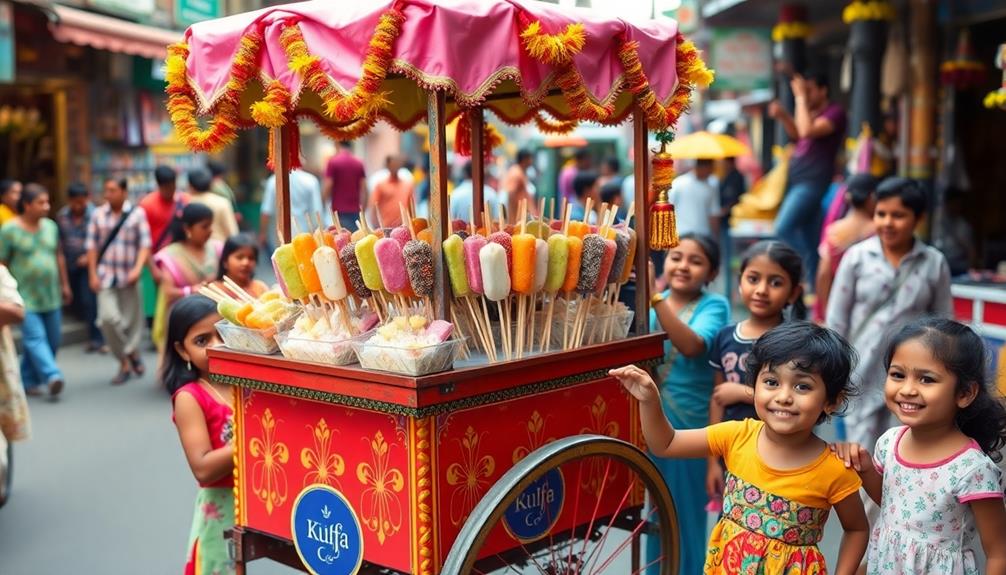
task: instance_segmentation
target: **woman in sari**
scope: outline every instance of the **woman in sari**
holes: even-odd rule
[[[222,246],[211,239],[213,220],[213,212],[209,207],[198,203],[191,203],[182,210],[181,217],[172,223],[173,242],[157,253],[154,257],[154,263],[163,272],[152,329],[152,338],[159,351],[164,351],[166,321],[171,307],[175,301],[194,292],[201,286],[216,279],[220,251]]]

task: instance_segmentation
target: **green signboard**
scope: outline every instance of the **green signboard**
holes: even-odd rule
[[[746,91],[769,88],[772,76],[772,46],[770,30],[758,28],[713,28],[707,62],[716,73],[715,80],[711,88],[717,90]]]
[[[177,28],[186,27],[192,24],[206,20],[217,18],[221,16],[221,0],[175,0],[175,21]]]

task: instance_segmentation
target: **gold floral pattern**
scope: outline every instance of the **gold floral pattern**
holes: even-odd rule
[[[302,465],[310,471],[305,475],[304,486],[320,483],[332,486],[341,491],[342,489],[338,479],[345,471],[345,462],[343,457],[332,450],[331,443],[333,431],[328,425],[323,417],[315,426],[308,425],[307,428],[312,432],[314,448],[305,447],[301,450],[300,457]]]
[[[591,425],[581,429],[580,433],[585,433],[609,436],[615,438],[619,437],[620,427],[617,421],[608,420],[608,405],[602,396],[598,395],[589,407]],[[606,474],[608,482],[616,477],[615,468],[607,469],[607,465],[601,458],[593,457],[588,460],[588,471],[585,477],[581,482],[581,487],[593,493],[595,497],[599,497],[604,483]]]
[[[390,466],[390,446],[385,439],[382,432],[377,431],[372,439],[363,438],[369,444],[372,454],[372,463],[360,463],[356,470],[358,480],[365,486],[361,495],[360,517],[367,528],[376,533],[379,544],[383,545],[387,538],[397,533],[402,528],[403,516],[402,505],[398,495],[403,489],[405,483],[403,473],[398,469]]]
[[[551,437],[544,439],[544,430],[545,424],[548,418],[543,418],[539,412],[535,410],[526,423],[526,427],[528,442],[527,446],[520,446],[514,449],[511,462],[516,463],[540,447],[548,443],[555,441],[556,437]]]
[[[446,475],[448,484],[454,488],[451,498],[450,509],[450,520],[454,526],[458,526],[465,520],[480,498],[484,490],[489,484],[489,479],[495,470],[495,460],[491,455],[480,456],[480,445],[485,433],[476,433],[472,426],[468,426],[463,439],[456,439],[461,451],[461,461],[453,463],[447,468]]]
[[[262,417],[256,416],[262,426],[262,437],[254,437],[249,444],[249,453],[254,461],[252,469],[252,490],[256,497],[265,504],[267,514],[271,515],[274,509],[284,503],[288,496],[288,486],[286,472],[283,467],[289,460],[289,450],[285,443],[276,441],[275,433],[279,421],[274,418],[270,409],[266,409]]]

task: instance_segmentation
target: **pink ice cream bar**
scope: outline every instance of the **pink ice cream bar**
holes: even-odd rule
[[[400,246],[404,248],[405,245],[412,239],[411,234],[408,229],[403,226],[395,227],[391,232],[391,238],[398,242]]]
[[[477,234],[464,239],[464,244],[465,264],[469,285],[472,291],[478,294],[484,294],[484,287],[481,269],[481,265],[479,254],[482,248],[488,243],[485,237]]]
[[[453,332],[454,328],[453,324],[442,320],[434,320],[425,330],[425,335],[431,335],[436,337],[438,341],[442,343],[449,339]]]
[[[389,238],[382,238],[374,244],[374,253],[377,260],[382,282],[386,289],[393,294],[400,294],[406,291],[409,286],[408,276],[401,247],[396,240]]]

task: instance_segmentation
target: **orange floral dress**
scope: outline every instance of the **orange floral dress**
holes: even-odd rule
[[[728,470],[724,491],[723,514],[711,534],[704,570],[705,574],[784,575],[819,575],[827,572],[825,557],[818,548],[831,507],[859,490],[862,481],[825,447],[814,461],[799,468],[780,470],[764,465],[757,452],[757,441],[765,422],[748,419],[721,423],[708,428],[708,440],[712,454],[722,457]]]

